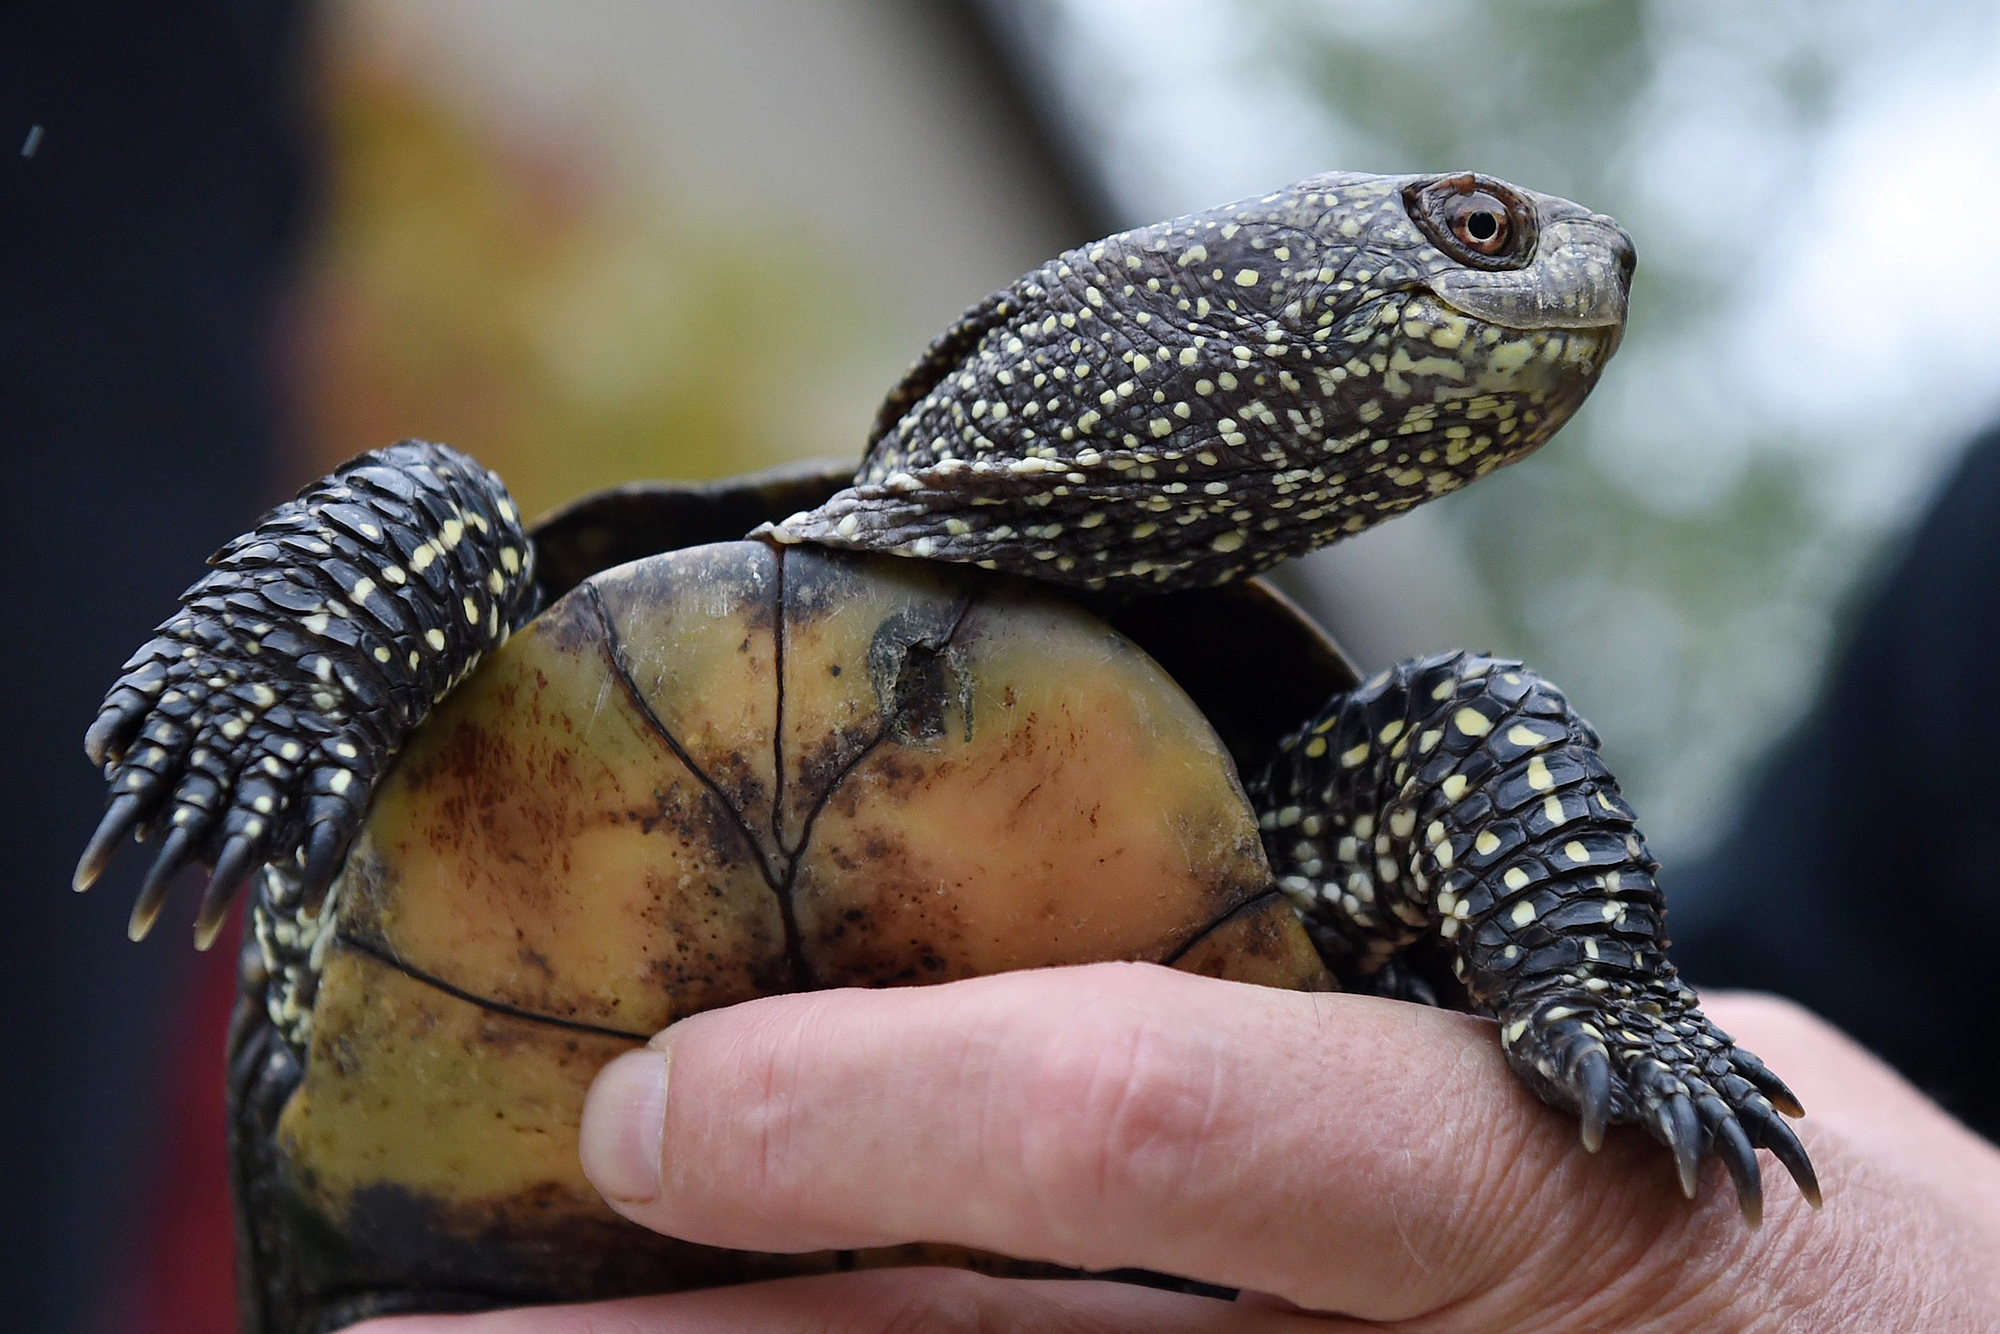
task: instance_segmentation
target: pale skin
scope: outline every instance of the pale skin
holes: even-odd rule
[[[1108,964],[978,979],[938,987],[778,996],[690,1018],[605,1069],[585,1109],[583,1166],[614,1208],[646,1226],[701,1242],[771,1251],[855,1248],[926,1238],[1093,1269],[1143,1266],[1253,1293],[1233,1303],[1100,1281],[1007,1281],[946,1269],[864,1271],[577,1307],[369,1322],[367,1334],[701,1334],[711,1331],[1105,1330],[1122,1331],[1565,1331],[1990,1330],[2000,1326],[2000,1154],[1823,1021],[1787,1003],[1755,996],[1704,996],[1714,1020],[1781,1068],[1810,1111],[1798,1128],[1824,1184],[1825,1208],[1811,1210],[1768,1164],[1764,1225],[1746,1231],[1720,1164],[1707,1162],[1696,1204],[1680,1197],[1668,1157],[1637,1129],[1614,1130],[1595,1156],[1579,1147],[1574,1121],[1539,1104],[1508,1072],[1487,1021],[1361,996],[1295,994],[1194,977],[1147,965]]]

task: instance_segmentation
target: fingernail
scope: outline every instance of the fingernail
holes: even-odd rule
[[[660,1168],[669,1061],[666,1052],[644,1049],[621,1055],[601,1070],[587,1095],[580,1128],[579,1156],[586,1176],[608,1201],[624,1203],[652,1202],[660,1193]]]

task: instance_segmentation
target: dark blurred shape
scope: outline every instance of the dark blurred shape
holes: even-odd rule
[[[916,0],[889,0],[889,6],[902,20],[929,30],[959,68],[961,95],[1005,126],[1025,157],[1041,166],[1033,188],[1045,196],[1070,235],[1067,246],[1147,220],[1123,217],[1101,175],[1093,168],[1094,156],[1072,108],[1067,105],[1055,77],[1035,51],[1031,34],[1048,23],[1047,13],[1014,0],[958,0],[940,9]]]
[[[1991,694],[2000,653],[2000,427],[1977,439],[1896,562],[1866,602],[1810,716],[1777,753],[1743,804],[1737,824],[1712,855],[1674,878],[1699,910],[1672,924],[1678,963],[1696,985],[1761,988],[1790,995],[1845,1028],[1985,1136],[2000,1137],[2000,1077],[1993,1062],[2000,995],[1992,965],[2000,924],[2000,719]]]
[[[73,861],[102,808],[101,784],[78,742],[106,683],[212,551],[264,503],[278,420],[273,334],[301,214],[305,117],[301,109],[306,6],[298,2],[30,3],[10,6],[0,32],[0,429],[7,569],[4,806],[8,931],[0,962],[8,1097],[0,1103],[11,1239],[5,1253],[6,1328],[56,1333],[90,1328],[116,1307],[115,1288],[144,1271],[161,1225],[143,1206],[170,1178],[166,1094],[183,1068],[171,1016],[194,967],[180,931],[139,950],[124,940],[138,860],[129,854],[89,897],[67,892]],[[228,1263],[227,1228],[212,1237],[181,1238]],[[43,128],[32,157],[18,153],[35,124]]]

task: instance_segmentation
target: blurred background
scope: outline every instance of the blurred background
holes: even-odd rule
[[[104,2],[15,6],[0,22],[0,404],[13,603],[6,817],[19,943],[6,949],[11,1226],[23,1231],[0,1262],[27,1330],[215,1331],[231,1327],[218,1056],[230,966],[189,952],[175,911],[143,948],[122,939],[136,856],[84,901],[62,891],[102,799],[77,744],[103,686],[219,543],[347,455],[409,435],[454,442],[504,474],[527,511],[638,476],[713,477],[798,457],[856,456],[879,395],[962,308],[1068,245],[1336,167],[1388,171],[1475,168],[1614,213],[1641,254],[1628,338],[1602,388],[1548,450],[1462,495],[1306,560],[1284,575],[1366,665],[1457,644],[1521,655],[1562,684],[1597,726],[1661,858],[1689,973],[1871,1002],[1931,984],[1929,960],[1760,973],[1761,931],[1809,962],[1820,907],[1806,888],[1750,921],[1785,836],[1822,852],[1834,797],[1877,815],[1885,858],[1983,900],[1986,917],[1896,903],[1902,885],[1873,884],[1872,911],[1918,914],[1944,935],[1996,929],[1986,841],[1964,842],[1955,869],[1917,868],[1883,793],[1917,787],[1986,820],[2000,801],[1894,764],[1866,726],[1908,736],[1895,711],[1923,701],[1954,716],[1991,708],[1948,676],[1878,689],[1860,672],[1841,703],[1838,650],[1867,640],[1866,609],[1894,604],[1912,619],[1876,636],[1906,656],[1994,597],[1994,546],[1943,581],[1908,536],[2000,403],[2000,15],[1979,0],[1516,0],[820,0],[568,0],[193,0],[170,9]],[[1897,1033],[1936,1022],[1840,1017],[1894,1057]],[[1963,1107],[1944,1053],[1904,1064]],[[1961,515],[1965,542],[1992,541],[2000,507]],[[1783,739],[1813,717],[1848,746]],[[1818,781],[1833,795],[1785,817],[1775,813]]]

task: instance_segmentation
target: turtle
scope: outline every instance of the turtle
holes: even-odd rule
[[[565,1143],[591,1071],[680,1012],[778,989],[907,983],[1093,957],[1141,958],[1271,985],[1355,989],[1490,1015],[1512,1071],[1597,1149],[1610,1123],[1637,1123],[1667,1147],[1690,1199],[1703,1157],[1719,1157],[1753,1226],[1761,1213],[1760,1147],[1818,1204],[1818,1180],[1787,1118],[1804,1112],[1784,1081],[1710,1022],[1667,958],[1658,870],[1590,728],[1555,686],[1518,661],[1458,650],[1360,675],[1326,636],[1256,577],[1284,559],[1350,535],[1533,452],[1576,411],[1621,340],[1635,251],[1614,219],[1476,172],[1391,176],[1339,172],[1076,247],[983,300],[941,335],[883,402],[860,462],[699,484],[637,484],[586,498],[529,527],[498,477],[449,447],[412,440],[353,459],[224,547],[110,689],[84,743],[109,780],[108,806],[75,874],[87,888],[130,831],[161,839],[131,918],[142,937],[184,864],[210,864],[195,931],[205,949],[254,874],[230,1083],[248,1327],[321,1330],[371,1313],[594,1295],[753,1276],[783,1262],[632,1238],[561,1163],[434,1146],[444,1103]],[[1157,893],[1118,895],[1091,876],[1113,843]],[[1009,855],[1064,891],[1022,907]],[[458,1054],[454,1064],[410,1046],[419,1030]]]

